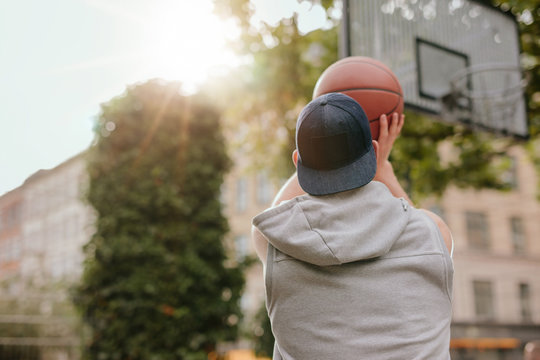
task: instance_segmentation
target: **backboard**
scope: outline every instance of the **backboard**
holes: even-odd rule
[[[520,68],[520,51],[518,25],[512,14],[506,13],[490,5],[489,1],[455,0],[343,0],[344,12],[340,48],[341,56],[368,56],[381,61],[390,67],[401,83],[404,93],[405,106],[423,112],[435,115],[446,121],[465,123],[476,128],[524,138],[528,135],[526,110],[523,92],[523,80]]]

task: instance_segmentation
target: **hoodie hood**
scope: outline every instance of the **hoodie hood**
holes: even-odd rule
[[[266,237],[270,244],[281,252],[299,260],[319,266],[337,265],[384,256],[392,247],[408,223],[410,211],[408,201],[393,196],[384,184],[373,181],[364,186],[353,190],[322,196],[302,195],[260,214],[253,219],[253,224]]]

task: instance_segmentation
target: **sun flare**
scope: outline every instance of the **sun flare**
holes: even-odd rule
[[[238,30],[233,23],[222,20],[212,13],[212,5],[210,1],[199,1],[195,2],[177,1],[161,1],[159,6],[152,9],[145,22],[144,35],[141,40],[142,52],[140,61],[145,73],[149,76],[162,78],[166,80],[177,80],[182,82],[188,91],[202,82],[213,72],[239,64],[239,58],[227,47],[227,42],[238,36]]]
[[[233,19],[225,20],[213,13],[213,0],[160,0],[146,1],[119,0],[114,2],[107,0],[82,0],[87,5],[104,13],[117,21],[118,31],[109,34],[113,37],[118,36],[125,44],[105,54],[62,67],[59,71],[81,71],[94,68],[119,67],[116,72],[125,77],[127,82],[140,81],[153,78],[182,82],[185,92],[194,92],[210,75],[227,73],[230,69],[251,61],[249,56],[239,56],[228,45],[240,39],[241,31]],[[319,28],[328,28],[330,24],[321,5],[297,0],[276,0],[272,2],[264,0],[249,0],[255,15],[251,20],[253,27],[258,29],[258,22],[264,22],[274,27],[280,19],[290,17],[297,12],[299,31],[304,34]]]

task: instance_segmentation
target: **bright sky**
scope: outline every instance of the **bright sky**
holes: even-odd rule
[[[27,0],[7,1],[1,0],[0,8],[0,195],[22,184],[27,177],[38,170],[51,168],[86,149],[91,142],[93,121],[99,114],[99,105],[122,93],[127,85],[158,77],[170,80],[180,80],[193,90],[210,72],[223,70],[240,62],[225,46],[227,39],[233,39],[239,34],[235,26],[217,19],[212,13],[212,0]],[[258,10],[258,19],[273,23],[282,16],[291,16],[293,9],[305,12],[303,25],[305,33],[320,25],[322,9],[309,7],[294,0],[253,0]]]

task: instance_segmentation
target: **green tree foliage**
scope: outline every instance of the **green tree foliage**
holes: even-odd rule
[[[271,329],[271,325],[270,320],[268,316],[266,307],[263,302],[253,319],[252,330],[248,337],[253,341],[254,345],[254,350],[257,356],[261,357],[265,357],[269,358],[272,357],[274,345],[275,340]]]
[[[528,78],[528,85],[525,92],[527,101],[527,106],[531,137],[531,141],[526,145],[538,175],[540,172],[540,43],[538,39],[540,38],[540,0],[493,0],[494,4],[504,10],[512,12],[519,20],[522,54],[522,63]],[[538,178],[538,197],[540,200],[540,175]]]
[[[102,105],[102,112],[95,126],[95,141],[88,153],[89,186],[87,196],[97,215],[95,233],[85,248],[86,258],[83,279],[73,295],[92,334],[87,344],[86,355],[90,359],[207,359],[207,354],[213,351],[217,342],[235,338],[240,317],[239,298],[244,282],[242,266],[227,260],[222,240],[228,228],[219,198],[224,174],[231,163],[224,149],[224,141],[219,122],[219,114],[200,96],[181,96],[178,84],[150,81],[128,88],[124,94]]]
[[[528,85],[525,91],[527,100],[527,108],[529,117],[531,137],[537,138],[540,133],[540,43],[538,40],[540,36],[540,0],[494,0],[493,3],[505,11],[511,12],[517,17],[520,31],[522,54],[522,64],[529,80]]]
[[[277,27],[262,23],[257,27],[250,22],[254,12],[248,0],[215,0],[216,10],[224,16],[236,18],[242,30],[242,41],[236,44],[238,51],[252,58],[252,65],[247,71],[247,75],[234,74],[234,81],[240,80],[242,86],[229,93],[227,124],[233,134],[232,140],[241,145],[257,167],[268,168],[275,175],[282,178],[290,175],[294,169],[291,160],[291,152],[294,147],[294,136],[296,119],[300,110],[311,98],[313,87],[318,77],[326,67],[337,59],[337,22],[328,30],[317,30],[304,35],[298,30],[296,13],[292,18],[282,20]]]
[[[236,142],[246,149],[245,153],[251,155],[256,166],[272,169],[272,173],[278,177],[285,177],[294,171],[290,155],[294,147],[295,120],[300,110],[311,98],[316,81],[325,68],[338,59],[338,19],[332,15],[336,10],[334,1],[309,1],[313,4],[320,4],[327,10],[328,22],[334,26],[303,34],[298,29],[298,13],[273,25],[264,23],[258,24],[253,22],[254,9],[249,0],[215,0],[216,9],[222,16],[236,19],[242,30],[241,42],[237,45],[238,51],[252,57],[250,76],[242,78],[243,87],[238,89],[229,102],[229,126],[243,130],[235,132]],[[441,195],[449,184],[464,187],[506,189],[507,185],[500,176],[508,161],[504,158],[507,147],[516,144],[511,140],[504,140],[486,134],[474,132],[464,126],[443,124],[418,113],[406,111],[407,118],[405,128],[393,152],[394,167],[400,179],[416,199],[429,195]],[[534,21],[526,26],[521,15],[526,9],[535,20],[538,15],[538,0],[522,1],[505,1],[507,10],[515,12],[524,33],[521,40],[529,42],[522,50],[535,59],[528,69],[538,77],[538,23]],[[533,80],[528,89],[531,132],[536,137],[540,129],[538,118],[538,81]],[[444,160],[439,148],[443,143],[450,146],[449,152],[456,155]]]

